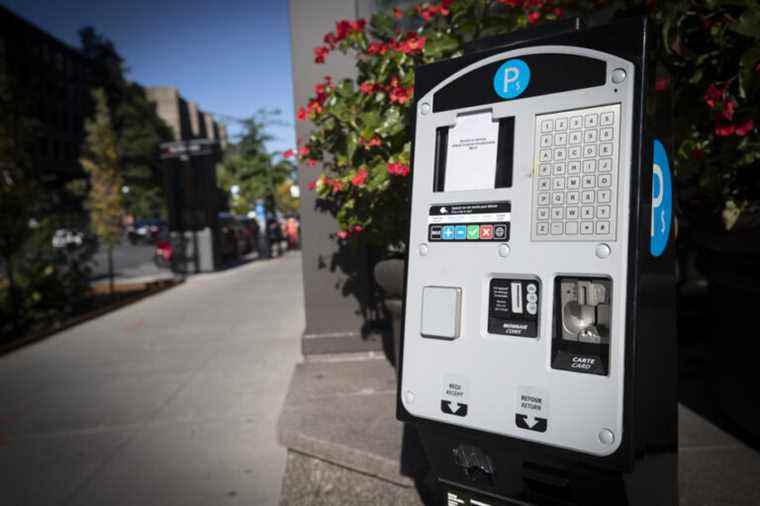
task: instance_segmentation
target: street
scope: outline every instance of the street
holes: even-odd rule
[[[300,254],[292,253],[273,261],[252,262],[227,271],[190,277],[184,284],[64,332],[0,358],[0,493],[2,505],[203,505],[220,504],[277,505],[286,452],[277,443],[275,426],[295,363],[300,359],[300,337],[304,324]]]
[[[113,257],[115,277],[119,280],[127,280],[144,277],[172,277],[170,269],[159,269],[154,262],[155,245],[151,244],[131,244],[126,238],[114,248]],[[108,278],[108,260],[105,248],[100,248],[93,256],[92,269],[92,278],[97,280]]]

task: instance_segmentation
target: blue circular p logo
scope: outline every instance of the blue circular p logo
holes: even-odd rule
[[[650,240],[650,253],[654,256],[660,256],[665,251],[670,234],[672,207],[672,194],[671,177],[667,153],[664,146],[659,140],[655,139],[654,144],[652,197]]]
[[[512,99],[517,97],[523,93],[529,84],[531,76],[530,70],[527,64],[521,59],[511,59],[502,64],[495,73],[493,80],[494,91],[501,97],[505,99]]]

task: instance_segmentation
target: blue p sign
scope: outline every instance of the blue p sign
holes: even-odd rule
[[[515,98],[523,93],[530,82],[531,74],[529,67],[522,59],[511,59],[502,64],[498,69],[493,79],[493,84],[495,92],[501,97],[507,99],[511,99]]]
[[[662,143],[657,138],[654,142],[653,173],[652,202],[650,236],[650,253],[654,256],[660,256],[666,248],[670,233],[672,209],[672,193],[671,178],[666,150]]]

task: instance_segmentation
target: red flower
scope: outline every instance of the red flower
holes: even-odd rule
[[[393,14],[396,19],[401,19],[403,16],[403,11],[397,7],[394,7],[393,10]]]
[[[315,60],[314,58],[315,63],[320,64],[324,64],[326,56],[330,53],[330,48],[326,46],[319,46],[314,48]]]
[[[309,190],[315,190],[317,185],[317,180],[313,180],[309,182],[307,186]]]
[[[320,114],[323,110],[321,103],[317,100],[316,99],[312,99],[307,105],[307,109],[306,111],[309,116],[313,113]]]
[[[534,24],[539,20],[541,15],[539,11],[535,11],[530,13],[527,17],[528,21],[530,24]]]
[[[336,36],[331,31],[324,36],[323,40],[330,48],[331,49],[335,49],[336,46],[338,41],[337,40]]]
[[[364,167],[360,167],[355,176],[351,179],[351,183],[355,186],[363,186],[368,178],[368,172]]]
[[[359,19],[356,21],[351,23],[350,26],[351,30],[355,32],[363,31],[366,24],[367,23],[365,19]]]
[[[298,108],[297,115],[297,119],[300,120],[306,120],[307,116],[307,113],[304,107],[302,106]]]
[[[734,99],[723,100],[723,107],[721,112],[721,116],[727,120],[732,120],[734,115],[735,109],[737,103]]]
[[[403,104],[407,102],[411,99],[413,92],[413,87],[394,87],[391,91],[389,96],[391,103],[396,103]]]
[[[365,94],[370,94],[374,92],[375,88],[375,84],[370,81],[365,81],[367,82],[363,82],[360,86],[360,91]]]
[[[353,228],[353,232],[355,233],[359,233],[363,231],[363,227],[359,225],[355,225]]]
[[[371,42],[367,49],[367,53],[371,55],[375,54],[384,55],[389,49],[388,45],[378,42]]]
[[[309,148],[305,146],[301,146],[298,150],[299,156],[303,157],[308,156],[309,152]]]
[[[344,240],[344,239],[348,238],[349,234],[349,232],[344,230],[339,230],[336,234],[336,236],[340,239]]]
[[[665,91],[669,88],[669,84],[670,80],[669,77],[659,77],[656,81],[655,88],[657,92],[660,92]]]
[[[344,189],[344,185],[343,182],[337,179],[331,179],[333,180],[326,179],[325,183],[331,186],[332,188],[332,193],[335,193]]]
[[[387,170],[389,174],[393,175],[406,176],[409,174],[409,167],[400,163],[389,162],[387,166]]]
[[[375,135],[370,140],[366,142],[366,146],[371,147],[375,147],[380,146],[382,145],[382,141],[379,136]]]
[[[714,108],[718,102],[724,98],[725,94],[725,90],[721,90],[713,84],[710,84],[703,98],[707,104],[710,108]]]
[[[310,159],[312,158],[308,159],[307,158],[306,162],[309,167],[313,167],[316,165],[317,161],[314,159]]]
[[[561,8],[558,7],[552,10],[553,14],[558,18],[560,18],[563,14],[563,12]]]
[[[293,149],[289,149],[282,153],[283,158],[287,159],[293,157],[294,155],[295,154]]]
[[[751,132],[754,127],[753,119],[749,119],[744,122],[736,126],[735,131],[736,135],[741,137],[745,136]]]
[[[413,33],[410,33],[404,41],[396,45],[395,49],[405,54],[410,54],[418,51],[422,51],[424,47],[426,39],[425,37],[420,37]]]
[[[735,126],[732,124],[720,124],[716,123],[715,128],[715,134],[720,137],[727,137],[735,133]]]

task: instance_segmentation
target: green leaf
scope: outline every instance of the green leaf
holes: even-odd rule
[[[737,23],[732,24],[730,28],[733,31],[742,35],[756,39],[760,38],[760,10],[755,9],[746,11],[739,19]]]

